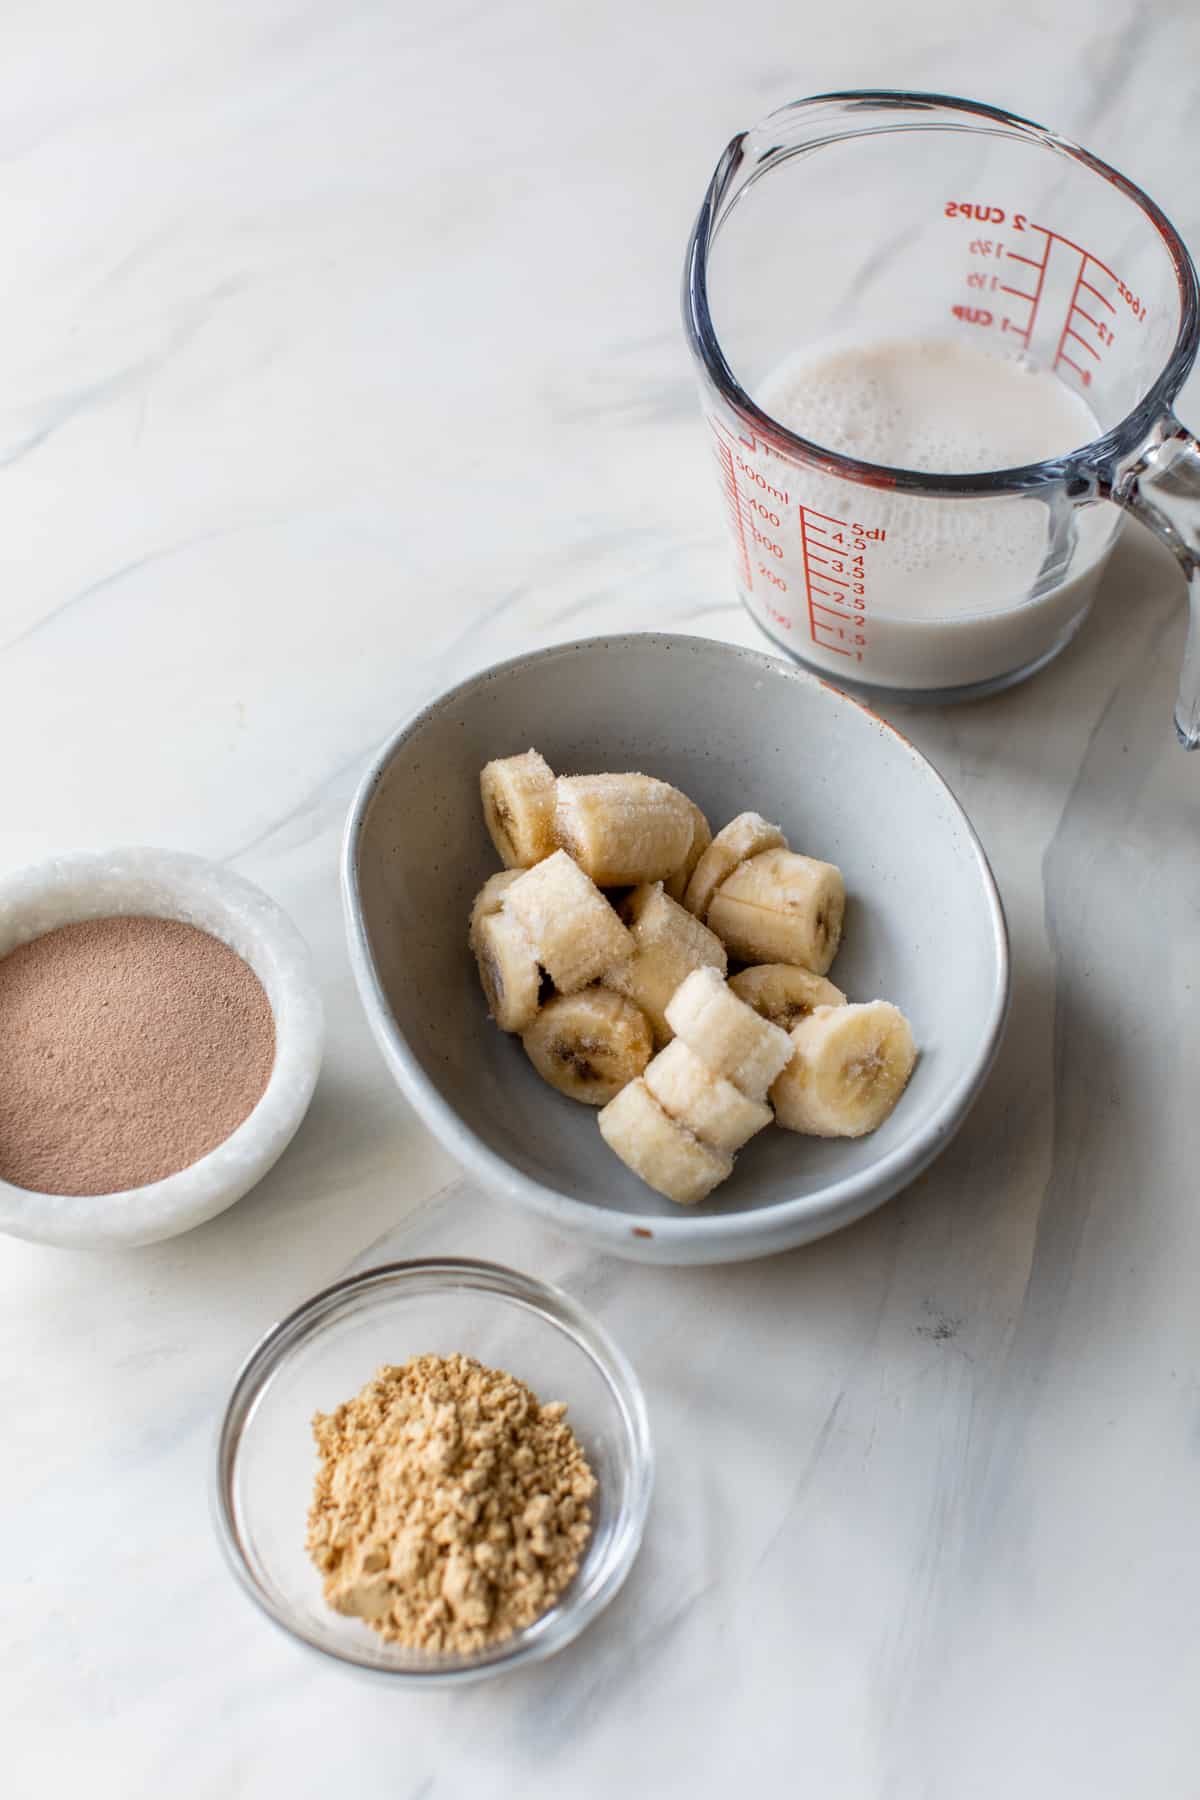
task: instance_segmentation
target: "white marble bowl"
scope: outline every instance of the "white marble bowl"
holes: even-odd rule
[[[277,1052],[267,1087],[251,1114],[220,1146],[177,1174],[138,1188],[101,1196],[62,1196],[30,1191],[0,1180],[0,1232],[53,1245],[86,1248],[139,1245],[177,1235],[219,1214],[252,1188],[274,1164],[294,1134],[308,1106],[321,1063],[323,1010],[305,943],[282,909],[258,887],[224,868],[194,856],[151,849],[123,849],[110,852],[67,854],[0,879],[0,956],[59,926],[107,916],[140,914],[187,922],[223,940],[247,962],[264,986],[274,1016]]]
[[[1010,991],[1007,940],[1001,904],[984,853],[965,815],[940,777],[905,739],[860,704],[781,659],[707,640],[649,634],[590,640],[524,656],[468,679],[411,719],[378,755],[352,803],[344,849],[343,885],[351,960],[371,1027],[402,1090],[451,1153],[495,1193],[614,1253],[670,1263],[729,1262],[799,1245],[863,1216],[913,1179],[946,1145],[979,1091],[999,1045]],[[600,1138],[593,1112],[554,1093],[536,1075],[517,1042],[489,1022],[466,939],[470,900],[497,862],[480,815],[477,772],[485,761],[532,745],[561,773],[637,768],[680,785],[718,826],[749,807],[780,823],[794,847],[841,865],[850,893],[843,948],[831,974],[852,999],[889,998],[911,1019],[921,1056],[903,1101],[879,1132],[859,1140],[817,1140],[769,1127],[741,1152],[733,1177],[701,1206],[684,1210],[659,1197],[624,1168]]]

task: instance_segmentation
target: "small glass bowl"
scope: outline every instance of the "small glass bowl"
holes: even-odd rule
[[[236,1380],[219,1433],[214,1495],[217,1530],[227,1561],[240,1584],[273,1621],[309,1647],[364,1670],[431,1685],[468,1682],[547,1657],[570,1643],[613,1598],[627,1575],[640,1544],[653,1484],[653,1456],[644,1399],[633,1369],[603,1330],[563,1291],[498,1265],[463,1258],[397,1262],[369,1270],[324,1289],[268,1332],[251,1352]],[[500,1643],[470,1654],[433,1654],[388,1643],[360,1621],[339,1615],[324,1602],[320,1578],[305,1549],[306,1520],[317,1464],[311,1432],[312,1413],[331,1411],[356,1393],[382,1364],[400,1364],[413,1355],[459,1351],[525,1380],[543,1402],[562,1400],[597,1480],[592,1531],[575,1579],[548,1612]]]

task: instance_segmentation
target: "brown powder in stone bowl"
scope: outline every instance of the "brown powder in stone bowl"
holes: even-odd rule
[[[185,923],[147,916],[118,916],[62,926],[0,958],[0,1177],[18,1187],[64,1196],[103,1195],[158,1181],[193,1164],[223,1142],[248,1116],[266,1088],[275,1058],[275,1023],[263,986],[244,960],[215,936]]]

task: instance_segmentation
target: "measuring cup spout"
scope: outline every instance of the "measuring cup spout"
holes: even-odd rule
[[[1185,750],[1200,749],[1200,443],[1173,415],[1163,432],[1155,434],[1154,447],[1142,452],[1116,485],[1112,495],[1166,543],[1180,564],[1187,582],[1189,621],[1175,717],[1176,732]]]

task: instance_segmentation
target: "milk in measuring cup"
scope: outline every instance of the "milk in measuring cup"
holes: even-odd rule
[[[1086,611],[1116,524],[1115,510],[1101,505],[1070,511],[1052,528],[1075,536],[1069,579],[1055,579],[1055,566],[1067,567],[1069,543],[1059,536],[1053,542],[1050,515],[1042,502],[1012,497],[994,500],[938,500],[853,484],[718,430],[718,447],[738,542],[741,580],[751,609],[771,633],[836,676],[902,689],[968,686],[1003,678],[1052,654]],[[1087,404],[1053,374],[1014,357],[1010,360],[950,338],[842,341],[804,348],[777,367],[753,391],[762,410],[798,435],[859,460],[923,472],[974,473],[1008,469],[1061,455],[1101,435]]]

